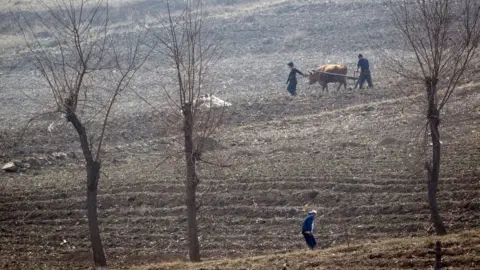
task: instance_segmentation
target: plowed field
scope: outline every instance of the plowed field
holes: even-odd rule
[[[233,103],[220,130],[215,133],[212,149],[204,154],[210,164],[200,164],[199,209],[198,219],[202,257],[209,259],[226,258],[294,251],[306,249],[299,230],[306,211],[315,208],[319,213],[314,230],[323,249],[338,244],[368,242],[395,237],[431,235],[423,167],[425,152],[422,92],[407,98],[389,83],[388,76],[379,68],[375,70],[375,89],[319,93],[319,86],[308,87],[305,81],[299,82],[299,96],[295,100],[285,97],[283,69],[290,58],[309,68],[330,61],[346,62],[351,68],[360,49],[379,63],[382,58],[368,48],[366,39],[374,37],[385,41],[385,48],[394,49],[398,45],[385,11],[385,2],[371,1],[314,1],[227,1],[211,12],[225,28],[227,50],[215,73],[213,93]],[[14,140],[28,118],[38,112],[49,96],[49,91],[37,86],[38,78],[30,77],[29,66],[15,73],[31,83],[23,85],[17,77],[7,76],[1,94],[3,162],[33,156],[49,156],[56,151],[70,153],[68,158],[52,160],[50,165],[17,174],[0,173],[0,269],[87,269],[91,264],[85,205],[85,175],[77,138],[68,125],[50,134],[45,130],[52,119],[45,119],[32,123],[21,142]],[[109,128],[102,177],[99,187],[99,212],[101,232],[109,263],[118,268],[146,263],[185,259],[187,255],[182,156],[173,154],[181,150],[176,140],[180,129],[164,130],[166,114],[154,112],[133,94],[124,96]],[[440,210],[449,231],[458,232],[480,226],[480,135],[479,86],[473,83],[463,87],[448,106],[441,125],[443,155],[439,202]],[[151,99],[156,98],[154,73],[147,69],[141,76],[138,88]],[[152,1],[135,1],[136,15],[148,8]],[[35,100],[24,98],[17,89],[30,90]]]

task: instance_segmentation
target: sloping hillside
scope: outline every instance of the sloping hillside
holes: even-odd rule
[[[325,248],[351,242],[372,241],[394,237],[424,236],[431,233],[425,186],[422,173],[421,127],[423,120],[406,98],[360,105],[308,115],[288,116],[280,120],[262,121],[227,127],[214,138],[218,144],[214,150],[205,154],[206,160],[233,165],[225,168],[212,165],[202,165],[199,199],[202,204],[198,217],[204,259],[232,258],[301,250],[304,246],[299,227],[306,210],[314,207],[319,211],[318,232],[320,247]],[[140,141],[107,149],[117,161],[109,160],[104,169],[105,177],[100,186],[99,206],[102,234],[111,264],[116,267],[184,259],[186,252],[183,184],[180,177],[181,167],[177,159],[170,159],[159,167],[160,177],[153,170],[159,162],[156,156],[163,157],[170,151],[180,150],[165,138]],[[42,265],[56,269],[81,269],[90,262],[87,224],[85,219],[82,163],[73,158],[67,158],[38,170],[5,176],[1,183],[3,194],[0,198],[3,251],[0,260],[7,269],[36,269]],[[439,198],[439,205],[449,230],[455,232],[479,227],[479,149],[480,133],[478,123],[480,116],[473,106],[479,102],[477,87],[467,87],[448,105],[449,117],[445,117],[442,140],[444,152]],[[298,106],[297,111],[302,108],[301,99],[275,106]],[[473,113],[466,115],[465,109]],[[405,106],[410,109],[401,112]]]
[[[440,240],[443,247],[442,269],[480,269],[480,231],[476,230],[442,237],[429,237],[394,239],[372,243],[344,245],[323,250],[280,254],[232,260],[209,261],[197,264],[177,262],[146,266],[133,267],[131,270],[238,270],[273,270],[340,269],[370,270],[375,269],[432,269],[435,260],[434,247],[436,241]]]
[[[423,165],[425,157],[423,91],[407,97],[390,84],[387,72],[382,67],[382,54],[368,43],[373,39],[382,40],[382,48],[395,51],[403,48],[392,30],[392,24],[385,11],[388,0],[296,0],[209,0],[207,10],[224,36],[225,54],[212,71],[210,92],[234,104],[226,113],[223,125],[213,136],[211,149],[202,156],[210,163],[200,163],[198,199],[201,204],[198,219],[202,258],[209,260],[294,252],[305,248],[299,230],[306,210],[315,208],[319,211],[318,234],[321,248],[401,237],[421,237],[431,234]],[[0,26],[1,40],[10,45],[1,50],[0,125],[0,161],[5,163],[15,159],[41,159],[43,164],[19,173],[0,173],[0,269],[84,269],[91,265],[90,246],[85,207],[85,172],[76,134],[68,124],[51,133],[46,128],[56,117],[39,117],[24,131],[26,121],[53,105],[52,96],[33,68],[16,30],[6,24]],[[158,108],[152,109],[130,91],[120,98],[107,133],[98,204],[101,233],[109,264],[114,268],[184,259],[187,255],[186,226],[182,155],[179,140],[181,130],[162,107],[162,86],[173,85],[171,78],[158,73],[165,65],[161,58],[152,57],[132,85]],[[439,207],[449,231],[454,233],[480,228],[480,124],[480,90],[477,78],[472,84],[463,86],[447,106],[441,125],[443,152],[441,179],[439,187]],[[318,85],[310,86],[302,78],[297,99],[289,99],[285,92],[286,62],[294,60],[303,71],[325,63],[346,63],[351,69],[360,50],[371,60],[376,88],[365,90],[344,90],[321,94]],[[157,0],[118,1],[111,18],[119,29],[139,26],[133,21],[160,10]],[[321,260],[329,254],[346,253],[329,249],[318,253]],[[307,258],[310,252],[287,256]],[[401,254],[408,245],[400,245],[397,252]],[[7,38],[15,34],[19,44]],[[283,256],[258,258],[266,261]],[[342,249],[361,249],[358,245]],[[241,260],[224,263],[246,263]],[[5,19],[10,15],[0,10]],[[89,128],[96,128],[93,120]],[[21,141],[15,136],[24,135]],[[18,4],[34,2],[25,0]]]

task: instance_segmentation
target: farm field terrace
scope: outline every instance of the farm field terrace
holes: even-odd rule
[[[431,233],[422,160],[424,118],[421,106],[422,92],[407,97],[391,86],[387,72],[383,68],[382,50],[398,51],[402,47],[393,32],[383,1],[230,1],[210,1],[206,8],[223,29],[225,53],[210,77],[211,93],[232,103],[219,130],[215,133],[204,156],[210,163],[223,165],[200,164],[200,173],[198,221],[202,256],[207,260],[301,251],[306,248],[299,230],[307,209],[315,208],[319,212],[315,233],[322,248],[378,241],[395,237],[425,236]],[[28,119],[39,112],[50,99],[49,93],[26,59],[14,66],[25,51],[20,48],[18,53],[7,43],[1,57],[4,64],[0,94],[2,163],[31,156],[51,157],[54,152],[69,153],[65,159],[50,159],[49,166],[19,174],[0,173],[0,269],[86,269],[91,263],[86,215],[84,166],[76,136],[69,125],[49,134],[46,127],[56,118],[41,118],[31,124],[19,143],[16,138]],[[122,96],[109,127],[102,177],[99,186],[99,214],[102,237],[110,265],[114,268],[186,259],[187,253],[182,157],[165,158],[182,150],[177,141],[180,129],[167,125],[168,109],[155,111],[131,93]],[[472,76],[470,84],[464,84],[448,105],[442,124],[443,161],[439,197],[440,211],[450,232],[458,232],[479,227],[480,130],[479,91],[478,78]],[[304,71],[329,62],[344,62],[352,72],[359,51],[368,57],[374,66],[375,89],[320,93],[320,86],[307,86],[307,81],[300,81],[298,99],[288,99],[285,92],[286,63],[293,60]],[[157,86],[164,78],[167,89],[173,85],[171,79],[158,76],[157,69],[165,66],[161,59],[152,59],[133,83],[140,93],[160,107],[164,105]],[[116,8],[133,10],[131,17],[117,27],[119,32],[152,5],[154,1],[125,2]],[[374,39],[382,42],[382,49],[377,51]],[[13,35],[3,27],[3,37]]]

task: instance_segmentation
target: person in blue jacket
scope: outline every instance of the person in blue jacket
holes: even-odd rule
[[[359,83],[359,89],[363,89],[364,84],[366,80],[369,88],[373,88],[372,78],[371,76],[370,67],[368,59],[364,58],[362,54],[359,54],[358,57],[359,60],[357,66],[357,72],[359,71],[358,69],[360,69],[360,74],[359,79],[355,87],[355,89]]]
[[[314,235],[313,237],[314,220],[317,213],[316,209],[311,211],[309,212],[307,216],[304,220],[302,229],[302,233],[307,244],[309,248],[313,250],[316,246],[316,241]]]
[[[289,62],[287,65],[291,70],[288,77],[287,82],[287,90],[292,96],[296,96],[297,95],[296,91],[297,81],[296,75],[297,73],[305,77],[307,76],[305,75],[297,69],[295,67],[293,62]]]

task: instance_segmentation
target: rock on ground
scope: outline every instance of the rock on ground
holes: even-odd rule
[[[16,172],[21,168],[23,167],[23,164],[19,161],[12,161],[7,163],[1,168],[6,172]]]
[[[213,108],[220,108],[229,107],[233,105],[229,102],[222,100],[219,98],[215,96],[210,94],[205,94],[207,95],[202,96],[195,100],[195,104],[208,109]]]
[[[56,152],[52,153],[52,156],[57,159],[65,159],[67,156],[67,154],[62,152]]]

